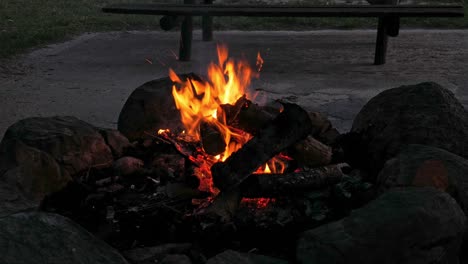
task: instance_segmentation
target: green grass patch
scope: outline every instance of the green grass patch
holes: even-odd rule
[[[6,58],[24,51],[29,48],[43,45],[52,42],[61,41],[85,32],[94,32],[118,30],[159,30],[159,16],[105,14],[101,12],[101,8],[108,4],[127,2],[176,2],[172,0],[37,0],[0,0],[0,58]],[[241,17],[219,17],[214,19],[214,26],[216,30],[226,30],[230,29],[245,30],[305,30],[330,28],[341,29],[366,28],[376,28],[377,18],[263,18]],[[463,18],[402,18],[402,27],[458,28],[468,28],[468,17]],[[199,27],[201,19],[195,19],[195,25]],[[464,0],[465,4],[465,11],[468,10],[468,0]]]

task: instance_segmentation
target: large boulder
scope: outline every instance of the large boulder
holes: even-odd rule
[[[8,128],[3,139],[0,144],[0,182],[3,190],[10,192],[19,191],[18,195],[28,200],[20,199],[22,204],[32,202],[36,204],[46,195],[61,189],[78,174],[92,167],[108,167],[112,165],[113,157],[110,149],[98,129],[85,122],[73,117],[51,117],[49,118],[30,118],[19,121]],[[8,196],[0,193],[0,204],[9,200]]]
[[[386,161],[396,155],[406,144],[422,144],[441,148],[463,157],[468,157],[468,119],[467,112],[451,91],[445,89],[436,83],[428,82],[415,85],[403,86],[382,92],[370,100],[357,115],[345,144],[345,154],[350,164],[368,171],[370,176],[369,180],[373,181]]]
[[[429,187],[423,188],[410,187],[406,188],[395,188],[385,193],[364,207],[354,211],[346,218],[305,232],[298,241],[297,250],[297,259],[299,263],[329,264],[350,263],[368,264],[377,263],[387,264],[396,263],[404,264],[417,263],[458,263],[460,245],[466,228],[466,218],[463,212],[453,198],[446,193]]]
[[[232,250],[227,250],[211,258],[207,262],[207,264],[284,264],[288,263],[287,261],[267,256],[260,255],[249,253],[243,253]]]
[[[418,187],[433,187],[449,193],[458,203],[466,215],[468,212],[468,160],[439,148],[415,144],[411,144],[404,148],[396,157],[391,159],[386,162],[384,167],[379,174],[377,178],[377,185],[380,193],[384,192],[393,187],[413,186]]]
[[[29,263],[42,264],[106,264],[110,263],[115,264],[128,264],[124,258],[114,249],[102,241],[96,238],[85,230],[67,218],[58,215],[45,213],[28,212],[14,214],[7,217],[0,218],[0,263],[31,264]]]
[[[145,137],[145,132],[150,133],[156,132],[160,129],[170,129],[174,131],[181,129],[182,125],[179,112],[175,105],[172,93],[172,88],[174,84],[170,78],[166,77],[148,82],[134,90],[125,103],[120,113],[118,121],[118,130],[126,136],[131,141]],[[197,79],[200,78],[191,73],[178,76],[181,80],[185,80],[189,77]]]

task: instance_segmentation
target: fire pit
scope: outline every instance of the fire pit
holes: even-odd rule
[[[350,132],[340,135],[323,114],[308,111],[286,100],[258,104],[256,93],[249,90],[252,78],[258,78],[264,60],[258,54],[254,68],[246,61],[229,58],[226,46],[218,46],[218,62],[209,65],[207,76],[169,72],[169,77],[150,82],[135,90],[126,103],[119,118],[119,131],[97,128],[73,117],[34,118],[23,120],[9,128],[0,146],[0,173],[4,188],[16,193],[21,204],[13,202],[11,207],[34,208],[68,217],[118,250],[131,263],[284,263],[292,262],[309,263],[362,263],[418,261],[455,262],[460,256],[459,251],[466,227],[467,183],[464,172],[468,172],[466,157],[468,118],[464,109],[451,93],[433,82],[387,90],[373,98],[357,117]],[[22,220],[36,217],[21,215]]]

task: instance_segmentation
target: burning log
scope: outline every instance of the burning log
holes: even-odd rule
[[[345,173],[341,170],[349,165],[341,163],[318,168],[304,170],[304,171],[281,174],[251,174],[240,186],[241,193],[243,197],[253,198],[264,197],[277,197],[282,195],[295,194],[299,192],[303,192],[325,188],[339,183]]]
[[[214,156],[223,153],[226,147],[226,144],[222,135],[219,129],[213,124],[209,122],[202,121],[200,125],[200,131],[201,141],[203,148],[206,153]]]
[[[275,118],[279,113],[278,109],[275,109],[271,107],[266,107],[257,105],[253,103],[244,96],[239,98],[234,105],[224,104],[226,105],[221,105],[219,111],[225,114],[226,120],[227,125],[233,127],[240,129],[249,133],[255,135],[265,126]]]
[[[285,103],[283,112],[278,115],[272,122],[259,131],[258,135],[244,145],[241,149],[234,153],[224,162],[214,164],[211,169],[214,185],[223,191],[227,190],[238,185],[259,167],[280,152],[300,140],[305,138],[310,133],[312,126],[307,112],[297,105]]]
[[[288,151],[288,155],[296,161],[302,166],[311,167],[311,168],[315,167],[324,166],[330,164],[332,159],[332,148],[324,144],[317,140],[313,137],[309,135],[307,138],[293,145]]]

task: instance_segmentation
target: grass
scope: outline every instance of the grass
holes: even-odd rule
[[[159,30],[159,16],[145,16],[105,14],[99,10],[104,6],[112,3],[133,2],[137,0],[19,0],[0,0],[0,58],[7,58],[31,48],[53,42],[60,41],[85,32],[95,32],[117,30]],[[376,28],[376,18],[260,18],[238,17],[225,17],[223,18],[215,18],[215,29],[222,30],[230,29],[249,30],[299,30],[331,28],[347,29],[354,28]],[[428,19],[410,18],[402,19],[402,27],[460,28],[468,28],[468,15],[464,18],[432,18]],[[152,2],[175,2],[170,0],[156,0]],[[468,0],[464,0],[465,4],[465,11],[468,10]],[[200,23],[196,20],[196,25]]]

